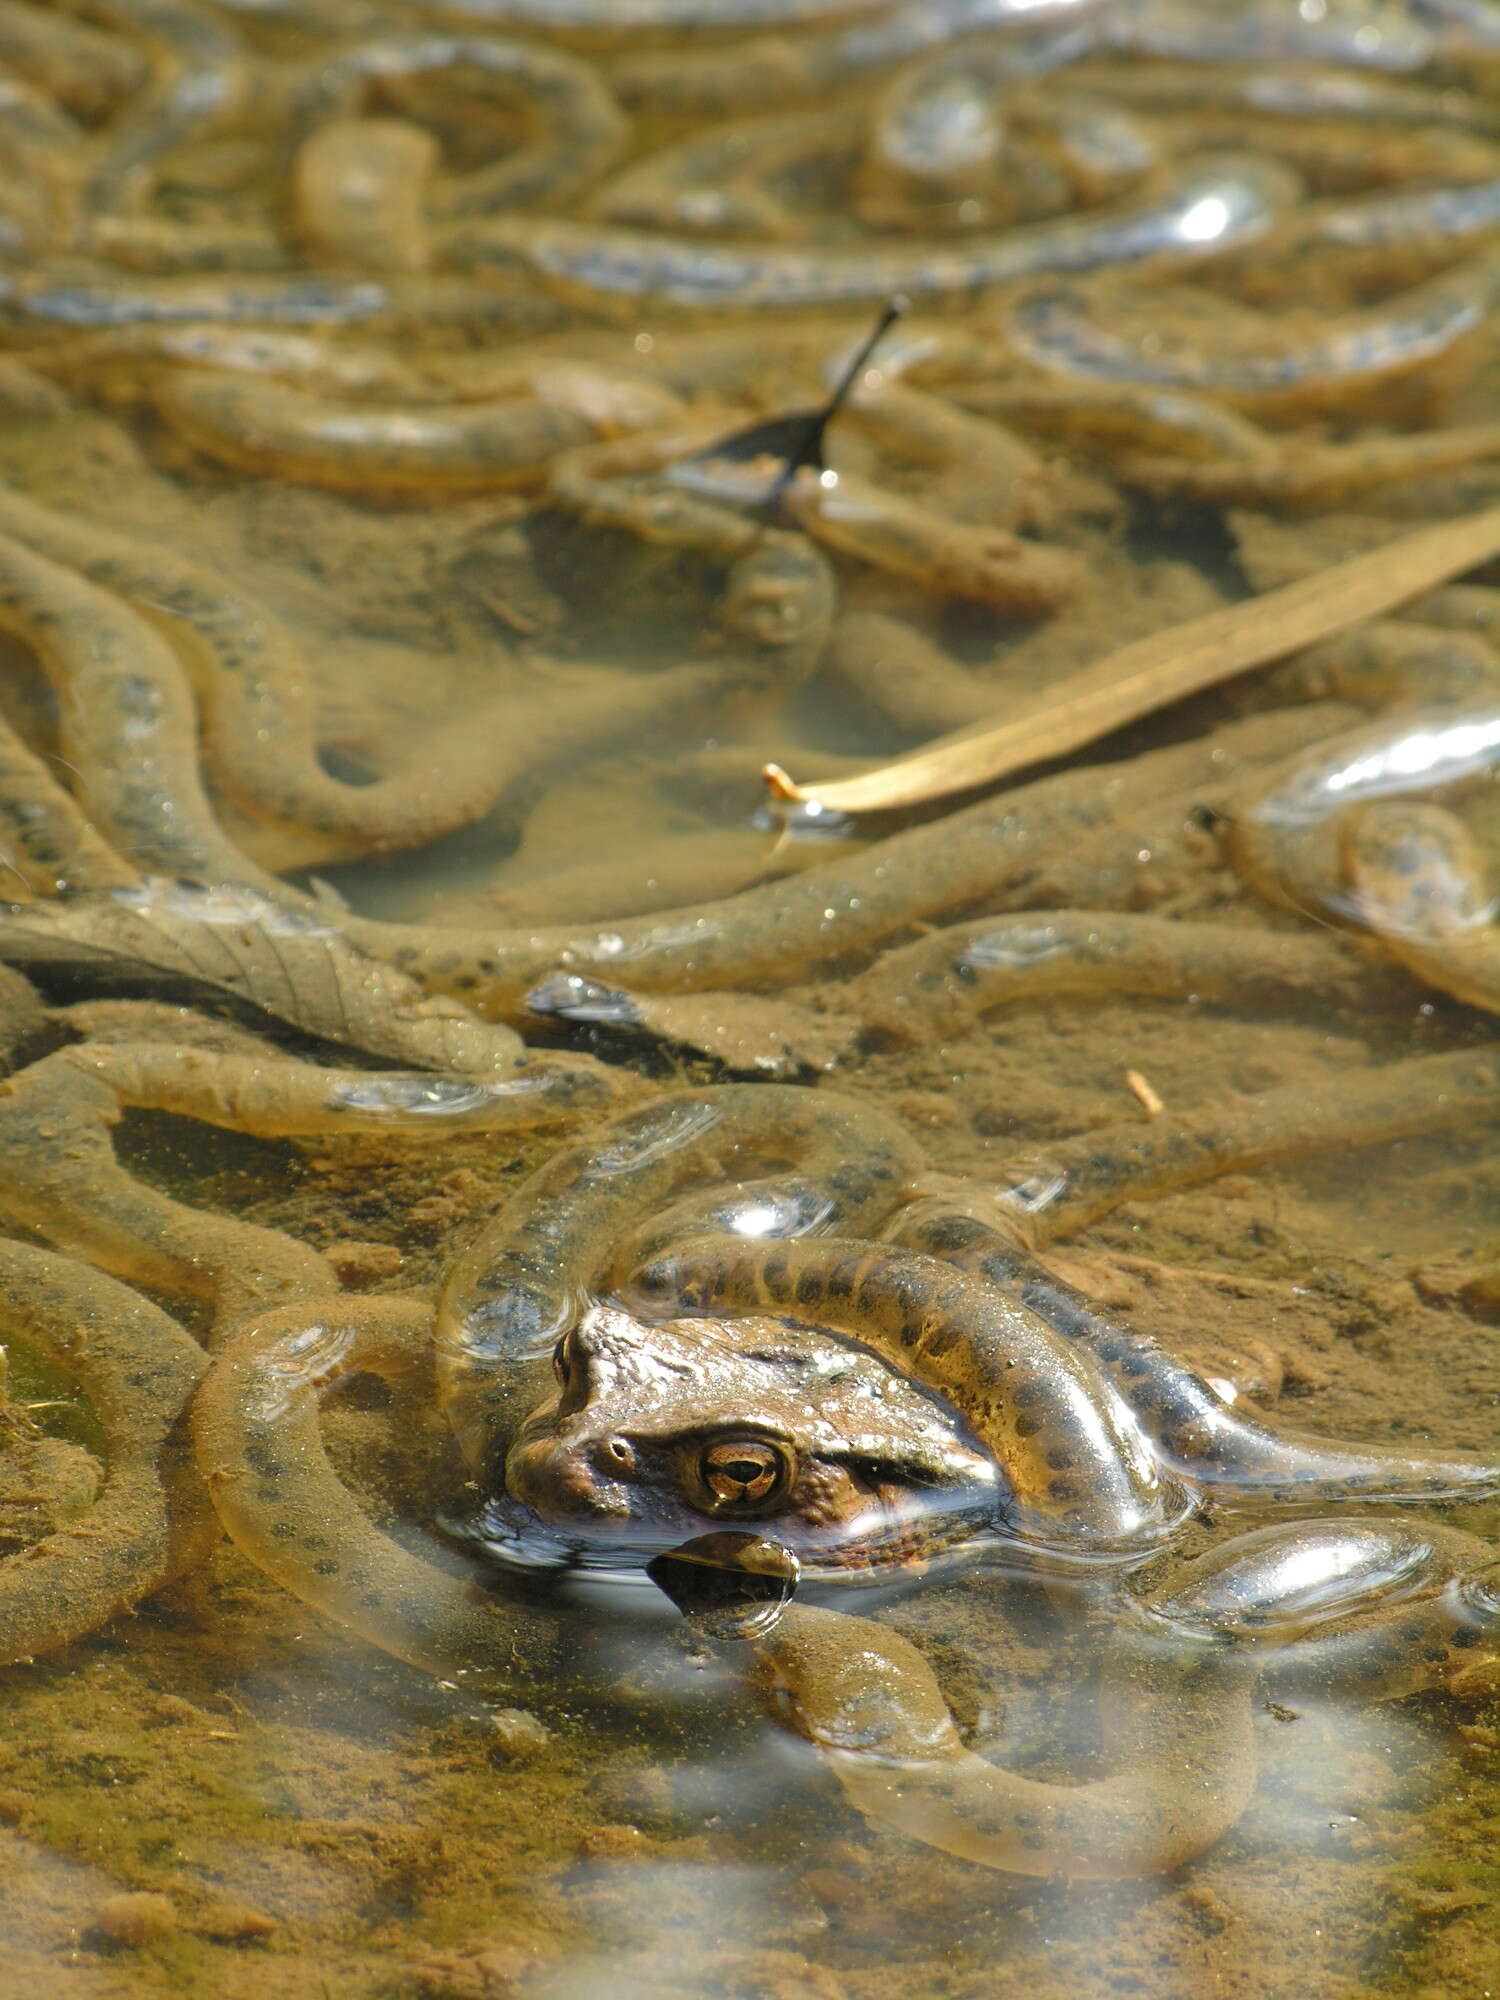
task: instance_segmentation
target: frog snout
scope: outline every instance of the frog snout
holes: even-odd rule
[[[520,1444],[511,1451],[506,1466],[506,1486],[514,1497],[543,1515],[627,1516],[631,1511],[631,1494],[622,1480],[634,1468],[635,1451],[625,1439],[609,1436],[569,1444],[546,1440]]]

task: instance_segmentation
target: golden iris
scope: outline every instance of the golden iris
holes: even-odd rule
[[[793,1469],[790,1454],[780,1444],[758,1437],[717,1438],[702,1447],[697,1458],[696,1474],[711,1511],[717,1514],[763,1512],[777,1504],[790,1488]]]

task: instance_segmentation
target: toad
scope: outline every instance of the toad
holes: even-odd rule
[[[559,1390],[523,1422],[505,1458],[505,1492],[488,1503],[476,1530],[487,1549],[507,1561],[607,1564],[669,1549],[708,1528],[752,1524],[795,1552],[805,1571],[872,1572],[954,1545],[992,1520],[1008,1489],[998,1465],[944,1403],[855,1342],[793,1321],[758,1315],[728,1323],[708,1318],[675,1319],[651,1325],[611,1305],[596,1305],[558,1341],[552,1359]]]

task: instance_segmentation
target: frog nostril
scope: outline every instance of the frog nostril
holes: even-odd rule
[[[635,1462],[635,1453],[629,1443],[621,1437],[609,1438],[604,1447],[604,1456],[614,1470],[624,1470],[632,1468]]]

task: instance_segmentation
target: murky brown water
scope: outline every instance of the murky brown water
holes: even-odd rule
[[[1357,978],[1259,997],[1055,996],[982,1014],[903,1049],[874,1034],[855,981],[879,941],[843,930],[686,996],[646,918],[844,860],[880,868],[883,836],[947,806],[825,834],[768,808],[760,766],[833,778],[1026,703],[1115,648],[1433,522],[1496,504],[1493,191],[1500,186],[1500,17],[1485,7],[1064,8],[967,35],[962,7],[835,9],[655,33],[610,11],[365,5],[3,0],[0,94],[0,543],[55,559],[56,577],[0,568],[0,707],[23,753],[3,770],[19,799],[40,759],[125,869],[218,880],[184,808],[163,818],[128,782],[157,755],[169,809],[200,764],[152,736],[110,765],[99,605],[193,655],[192,617],[97,554],[100,528],[188,559],[279,623],[311,689],[317,760],[280,735],[285,682],[262,712],[261,763],[364,785],[433,755],[473,765],[472,808],[439,776],[399,848],[251,803],[243,707],[202,762],[227,847],[331,911],[511,942],[576,926],[580,967],[668,996],[664,1031],[576,1026],[526,1013],[513,980],[426,951],[416,976],[658,1089],[775,1074],[889,1111],[942,1173],[1011,1186],[1027,1149],[1141,1121],[1140,1079],[1167,1114],[1290,1090],[1333,1126],[1376,1065],[1491,1047],[1497,998],[1423,982],[1358,926]],[[1220,2000],[1500,1995],[1500,1709],[1437,1691],[1381,1702],[1266,1683],[1255,1696],[1253,1802],[1221,1840],[1171,1875],[1071,1884],[986,1870],[861,1819],[827,1768],[649,1588],[576,1587],[565,1605],[567,1676],[521,1659],[521,1720],[323,1620],[222,1538],[188,1573],[100,1629],[0,1669],[0,1987],[24,1996],[468,2000],[725,1995],[727,2000]],[[1500,1432],[1500,1182],[1489,1123],[1475,1121],[1127,1199],[1052,1252],[1060,1273],[1173,1348],[1226,1343],[1281,1364],[1278,1427],[1494,1457]],[[531,1168],[602,1122],[594,1104],[542,1132],[261,1137],[135,1108],[114,1134],[121,1163],[146,1186],[329,1251],[330,1287],[430,1296],[458,1249]],[[1295,698],[1273,668],[1150,715],[1077,754],[1082,769],[1206,739],[1214,758],[932,905],[913,890],[897,943],[957,914],[1077,907],[1290,934],[1326,932],[1327,911],[1274,907],[1231,867],[1226,833],[1252,720]],[[980,1566],[834,1601],[910,1637],[932,1662],[966,1739],[1002,1768],[1064,1781],[1108,1769],[1093,1687],[1110,1624]],[[765,533],[723,502],[652,516],[644,475],[765,415],[808,406],[891,289],[912,297],[877,380],[829,435],[832,465],[900,497],[875,537],[803,511]],[[464,1478],[441,1418],[363,1379],[328,1398],[323,1427],[338,1473],[396,1539],[428,1549]],[[81,907],[120,877],[34,833],[0,796],[19,925],[63,883]],[[9,1347],[10,1420],[101,1450],[87,1400],[20,1338]],[[108,989],[230,1011],[202,987],[16,946],[54,1009]],[[1500,647],[1500,568],[1427,611]],[[297,1036],[297,993],[276,1017],[234,1009],[288,1051],[357,1067],[367,1043]],[[101,1258],[80,1231],[5,1197],[8,1233]],[[1496,830],[1490,752],[1451,803],[1483,848]],[[1347,700],[1276,728],[1281,754],[1363,721]],[[1052,309],[1095,315],[1065,340],[1025,317],[1057,271],[1084,267]],[[141,1286],[203,1336],[209,1307],[142,1269]],[[84,532],[71,556],[10,504],[17,494]],[[1500,1503],[1481,1500],[1442,1517],[1500,1546]],[[691,247],[744,258],[706,302]],[[533,179],[510,191],[484,176],[527,144]],[[58,1013],[16,1051],[21,1066],[70,1033]],[[412,54],[417,34],[473,36],[464,49]],[[1212,1504],[1181,1555],[1224,1527]],[[222,87],[217,118],[184,85]]]

